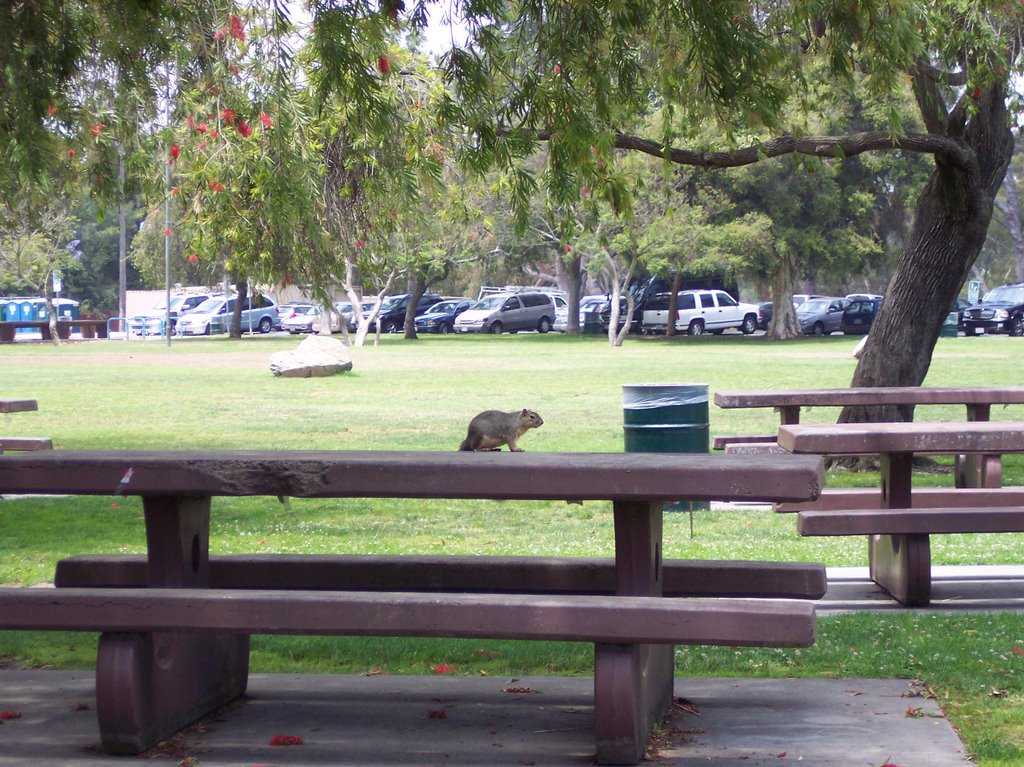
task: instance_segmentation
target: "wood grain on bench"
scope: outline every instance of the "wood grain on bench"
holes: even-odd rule
[[[854,509],[834,511],[803,511],[798,514],[798,531],[805,536],[867,535],[924,533],[929,534],[986,533],[1024,532],[1024,507],[998,508],[969,508],[862,509]]]

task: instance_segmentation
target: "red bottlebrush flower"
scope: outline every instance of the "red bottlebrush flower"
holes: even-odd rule
[[[365,245],[365,241],[362,239],[357,239],[355,243],[355,247],[358,248],[363,248]]]
[[[210,138],[216,138],[218,134],[218,130],[211,130],[209,133]]]
[[[448,673],[455,670],[455,667],[447,664],[438,664],[433,669],[434,674],[443,674]]]
[[[199,141],[196,148],[200,151],[206,150],[207,146],[207,142],[205,141]]]
[[[377,65],[378,71],[382,74],[387,76],[390,72],[390,63],[389,58],[385,55],[383,55],[378,58]]]
[[[227,27],[221,27],[215,31],[214,36],[214,41],[219,41],[225,37],[228,33]]]
[[[196,254],[193,253],[188,256],[188,261],[193,264],[197,262],[198,258]]]
[[[106,126],[101,122],[95,124],[90,127],[90,133],[94,139],[98,139],[102,132]]]
[[[569,245],[566,245],[564,251],[565,249],[565,253],[571,253],[572,249],[573,248]]]
[[[243,22],[240,16],[236,15],[231,15],[229,21],[229,32],[232,37],[240,41],[244,41],[246,36]]]
[[[56,105],[51,104],[46,107],[46,114],[51,117],[55,115],[58,111]]]
[[[273,124],[272,118],[266,113],[262,113],[259,115],[259,119],[265,129],[271,128]]]
[[[169,164],[173,165],[175,161],[179,158],[180,154],[180,146],[177,144],[173,144],[169,149],[169,153],[170,157]]]
[[[195,130],[195,122],[194,117],[190,115],[186,117],[186,127],[190,130]]]
[[[75,151],[71,149],[68,149],[66,155],[67,153],[67,158],[71,159],[75,157]]]
[[[173,233],[171,228],[165,228],[163,231],[164,235],[169,237]]]
[[[224,108],[221,112],[221,116],[224,121],[229,125],[233,124],[236,117],[236,114],[235,110],[228,108]]]
[[[561,73],[561,66],[556,64],[553,69],[553,73],[557,75]]]
[[[204,122],[200,122],[197,127],[198,132],[202,133],[206,133],[206,132],[208,128],[207,124]]]
[[[253,131],[247,121],[244,120],[239,122],[237,129],[239,134],[246,138],[250,137]]]
[[[304,740],[299,736],[285,735],[275,735],[269,740],[269,745],[274,746],[289,746],[302,745]]]
[[[978,100],[982,97],[982,92],[980,88],[976,86],[973,90],[971,95],[974,100]]]
[[[175,197],[179,195],[180,192],[179,187],[176,186],[171,188],[171,195]]]
[[[223,185],[221,182],[214,180],[210,180],[208,183],[208,187],[215,192],[219,192],[223,191]]]

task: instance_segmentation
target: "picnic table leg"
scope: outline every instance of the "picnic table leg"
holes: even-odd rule
[[[800,411],[801,407],[798,405],[785,405],[774,408],[780,413],[780,425],[794,425],[799,423],[800,417]]]
[[[111,753],[132,754],[144,751],[200,717],[243,694],[247,685],[249,635],[184,632],[107,633],[100,636],[96,683],[98,716],[103,750]],[[149,588],[202,588],[208,584],[210,497],[143,497],[148,547]]]
[[[597,764],[635,764],[642,759],[652,728],[667,711],[672,699],[674,646],[668,645],[621,644],[598,644],[595,648],[595,721]],[[660,596],[662,592],[662,508],[660,502],[614,502],[617,594],[635,596]]]
[[[907,606],[923,606],[929,604],[931,591],[930,554],[930,543],[928,534],[898,534],[894,535],[874,535],[869,537],[869,567],[871,578],[898,601]],[[911,508],[911,474],[913,454],[907,453],[881,454],[882,508]]]
[[[971,454],[955,456],[955,487],[1001,488],[1001,456],[997,454],[984,455]],[[991,404],[967,404],[967,421],[990,421]]]

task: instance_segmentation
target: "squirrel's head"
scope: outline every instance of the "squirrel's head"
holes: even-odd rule
[[[544,423],[542,418],[534,411],[526,409],[523,409],[519,415],[528,428],[535,428],[540,426]]]

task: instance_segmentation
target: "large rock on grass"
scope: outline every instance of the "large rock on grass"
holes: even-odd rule
[[[327,336],[313,335],[303,340],[296,350],[273,353],[270,358],[270,370],[275,376],[292,377],[319,377],[333,375],[351,370],[352,362],[348,349],[338,340]]]

